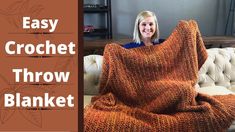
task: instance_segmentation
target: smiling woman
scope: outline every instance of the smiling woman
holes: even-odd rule
[[[139,27],[139,32],[140,30],[142,40],[144,41],[146,46],[148,45],[152,45],[151,38],[154,34],[156,30],[156,25],[154,21],[154,18],[152,17],[148,17],[146,18],[140,22]]]
[[[159,30],[157,18],[155,14],[153,12],[149,11],[141,11],[137,16],[135,23],[133,35],[133,40],[134,42],[129,43],[123,46],[128,49],[131,48],[133,48],[143,46],[149,46],[161,43],[164,40],[160,39],[159,38]]]
[[[143,39],[141,40],[143,41],[145,45],[152,45],[152,42],[150,42],[154,39],[158,39],[159,38],[159,34],[158,25],[156,17],[154,13],[149,11],[143,11],[145,12],[141,12],[137,17],[135,27],[134,35],[134,40],[137,42],[139,42],[139,39]],[[137,35],[137,33],[135,31],[137,31],[137,29],[140,33],[140,35]],[[138,25],[138,29],[137,28]]]

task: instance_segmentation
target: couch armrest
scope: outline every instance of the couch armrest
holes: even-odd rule
[[[84,98],[84,106],[83,104],[84,108],[88,105],[90,104],[91,100],[91,98],[94,96],[89,95],[85,95]]]
[[[87,95],[94,95],[98,94],[99,82],[99,77],[101,72],[103,59],[103,56],[99,55],[89,55],[84,57],[84,94]]]

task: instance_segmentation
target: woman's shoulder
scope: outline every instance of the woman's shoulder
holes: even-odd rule
[[[131,42],[129,43],[128,43],[122,46],[127,49],[139,47],[144,45],[141,43]]]

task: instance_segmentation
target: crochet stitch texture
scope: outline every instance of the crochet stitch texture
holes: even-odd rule
[[[196,21],[180,21],[168,39],[159,45],[153,46],[145,46],[140,48],[126,49],[116,44],[109,44],[105,47],[102,74],[100,81],[100,86],[99,95],[93,98],[91,104],[84,109],[84,131],[94,132],[98,131],[107,132],[127,131],[140,132],[192,132],[198,131],[202,132],[215,131],[225,131],[231,124],[235,117],[235,95],[211,96],[198,93],[194,89],[198,76],[198,71],[208,57]]]

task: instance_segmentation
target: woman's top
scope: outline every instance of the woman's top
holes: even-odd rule
[[[123,47],[127,49],[136,48],[138,47],[145,46],[143,42],[139,43],[134,42],[130,42],[130,43],[125,44]],[[159,39],[158,41],[154,42],[153,41],[153,45],[156,45],[161,43],[164,42],[165,39]]]

